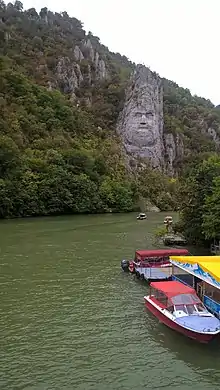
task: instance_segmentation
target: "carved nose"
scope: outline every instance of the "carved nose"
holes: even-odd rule
[[[145,115],[142,115],[140,124],[142,125],[146,125],[146,119]]]

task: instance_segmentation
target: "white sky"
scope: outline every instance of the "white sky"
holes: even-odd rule
[[[101,42],[111,50],[123,54],[136,63],[143,63],[164,77],[176,82],[181,86],[190,89],[192,93],[210,99],[215,105],[220,104],[220,0],[61,0],[23,0],[24,8],[34,7],[38,10],[45,6],[52,11],[60,12],[67,11],[69,15],[80,19],[84,24],[85,29],[100,37]]]

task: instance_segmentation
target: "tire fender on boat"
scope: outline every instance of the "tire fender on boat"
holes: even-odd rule
[[[132,274],[133,273],[135,272],[135,268],[133,262],[130,262],[129,266],[129,270]]]

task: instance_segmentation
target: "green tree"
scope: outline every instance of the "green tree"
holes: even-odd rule
[[[182,227],[187,237],[193,241],[201,241],[208,238],[208,230],[206,230],[208,225],[208,213],[212,213],[211,209],[208,210],[208,205],[211,205],[213,185],[219,176],[220,178],[220,158],[217,154],[207,160],[204,160],[203,163],[194,168],[186,181],[182,185],[180,189],[182,206],[181,217],[182,215],[181,221]],[[220,207],[220,204],[216,203],[216,207]],[[216,192],[214,196],[217,196]]]
[[[220,176],[217,177],[213,179],[212,194],[206,197],[205,202],[203,214],[203,224],[202,222],[203,233],[206,239],[209,240],[216,239],[220,239]]]

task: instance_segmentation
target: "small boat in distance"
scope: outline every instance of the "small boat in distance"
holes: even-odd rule
[[[166,216],[164,220],[164,223],[165,225],[168,224],[172,225],[173,221],[173,220],[172,216]]]
[[[145,213],[141,213],[137,216],[137,220],[142,220],[147,219],[147,217]]]
[[[181,333],[190,338],[206,344],[213,339],[216,335],[220,333],[220,321],[212,314],[207,310],[197,295],[194,289],[178,281],[167,281],[165,282],[152,282],[150,285],[150,295],[144,297],[145,305],[150,312],[168,327]]]
[[[185,256],[189,255],[188,249],[156,249],[154,250],[136,250],[134,260],[127,260],[125,259],[121,261],[121,267],[125,272],[129,272],[135,274],[137,278],[148,281],[165,280],[171,279],[172,267],[171,262],[170,264],[169,256]]]

